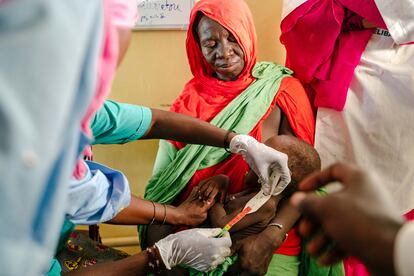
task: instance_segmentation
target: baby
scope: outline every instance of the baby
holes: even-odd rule
[[[260,233],[274,217],[280,200],[296,191],[298,183],[304,179],[307,175],[320,170],[321,164],[319,156],[315,149],[308,144],[294,137],[283,135],[279,135],[268,139],[265,144],[288,155],[288,166],[291,172],[291,182],[282,193],[276,196],[272,196],[264,205],[255,212],[247,215],[233,226],[230,230],[231,237],[233,243],[250,235]],[[244,181],[247,186],[252,187],[248,190],[234,195],[225,196],[228,186],[231,185],[229,178],[224,175],[218,175],[202,181],[192,192],[187,200],[191,201],[195,204],[202,204],[204,199],[204,204],[212,206],[209,212],[209,219],[197,227],[217,227],[222,228],[238,214],[242,211],[246,204],[260,189],[258,178],[253,171],[249,171],[246,175]],[[174,232],[174,227],[167,225],[151,225],[148,232],[148,244],[152,244],[156,242],[160,239]],[[167,271],[165,275],[186,275],[185,270],[181,268],[176,268],[171,271]],[[206,202],[211,199],[215,202]]]
[[[277,206],[280,200],[296,191],[298,183],[304,179],[307,175],[320,170],[321,164],[319,156],[315,149],[308,144],[294,137],[288,136],[275,136],[266,141],[266,145],[284,153],[288,154],[288,165],[291,172],[291,182],[283,192],[277,196],[273,196],[260,208],[255,212],[247,215],[230,229],[231,236],[233,242],[244,238],[250,235],[256,234],[262,231],[274,217],[276,212]],[[260,189],[257,176],[251,171],[245,176],[245,184],[253,188],[249,190],[235,195],[228,196],[224,204],[217,201],[209,211],[209,226],[222,228],[231,220],[242,211],[246,204]],[[223,175],[219,175],[210,179],[210,183],[214,183],[223,189],[230,185],[228,177]]]

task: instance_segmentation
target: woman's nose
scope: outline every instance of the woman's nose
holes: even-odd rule
[[[229,42],[223,41],[225,42],[220,43],[219,47],[217,49],[216,58],[220,58],[225,59],[230,58],[233,54],[233,50]]]

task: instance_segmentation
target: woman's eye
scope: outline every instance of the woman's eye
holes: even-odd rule
[[[205,47],[210,48],[214,48],[216,44],[214,41],[210,41],[212,42],[207,42],[205,46]]]
[[[233,42],[237,42],[236,38],[233,36],[229,36],[228,41]]]

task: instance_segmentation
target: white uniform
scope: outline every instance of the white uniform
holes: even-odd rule
[[[353,162],[370,171],[374,171],[380,178],[382,183],[389,191],[402,214],[414,209],[414,44],[408,45],[403,44],[414,40],[414,1],[407,0],[401,1],[381,1],[377,0],[376,3],[387,25],[389,31],[377,29],[368,44],[357,67],[349,89],[344,110],[340,112],[325,108],[320,108],[317,115],[315,144],[321,156],[322,162],[324,167],[338,161],[344,161]],[[400,231],[396,240],[394,259],[397,274],[403,276],[414,275],[414,263],[412,258],[414,251],[414,221],[405,225]]]
[[[387,26],[388,31],[379,29],[374,34],[368,44],[357,67],[349,89],[345,106],[343,111],[339,112],[326,108],[319,108],[317,115],[315,145],[321,156],[323,168],[337,161],[353,162],[370,171],[375,171],[394,199],[402,214],[414,209],[414,44],[406,45],[414,40],[414,0],[389,1],[381,0],[374,0]],[[414,250],[414,222],[406,224],[399,232],[395,244],[394,261],[396,269],[398,275],[414,275],[414,263],[412,258]],[[307,0],[284,0],[283,18]]]
[[[339,161],[345,161],[355,163],[369,171],[373,171],[380,177],[381,181],[389,190],[402,214],[414,209],[414,49],[414,45],[399,45],[395,43],[388,31],[377,29],[368,44],[357,67],[349,89],[345,106],[342,112],[326,108],[319,108],[317,117],[315,146],[320,153],[323,167]]]

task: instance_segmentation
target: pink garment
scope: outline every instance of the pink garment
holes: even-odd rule
[[[349,257],[344,260],[345,275],[348,276],[369,276],[370,274],[367,269],[365,265],[355,257]],[[405,217],[408,221],[414,221],[414,209],[403,216]]]
[[[372,34],[373,30],[358,29],[363,17],[383,28],[387,28],[373,0],[354,1],[350,0],[309,0],[295,9],[282,20],[281,27],[282,33],[280,39],[287,49],[286,66],[290,68],[295,72],[295,76],[304,83],[310,98],[316,107],[328,107],[341,111],[344,106],[348,89],[354,73],[355,68],[358,64],[362,54]]]
[[[113,17],[112,22],[115,26],[123,28],[131,29],[134,27],[138,17],[138,8],[137,1],[135,0],[113,0],[113,6],[112,15]]]
[[[90,128],[90,121],[101,106],[109,93],[111,88],[112,82],[116,69],[118,58],[118,38],[116,29],[113,23],[113,11],[115,6],[114,4],[114,0],[103,0],[104,14],[104,32],[101,57],[98,66],[97,90],[94,97],[81,123],[81,129],[87,136],[92,137],[92,132]],[[82,178],[86,172],[86,168],[83,162],[78,161],[73,174],[76,179]],[[90,148],[86,148],[85,153],[89,158],[91,154]]]

